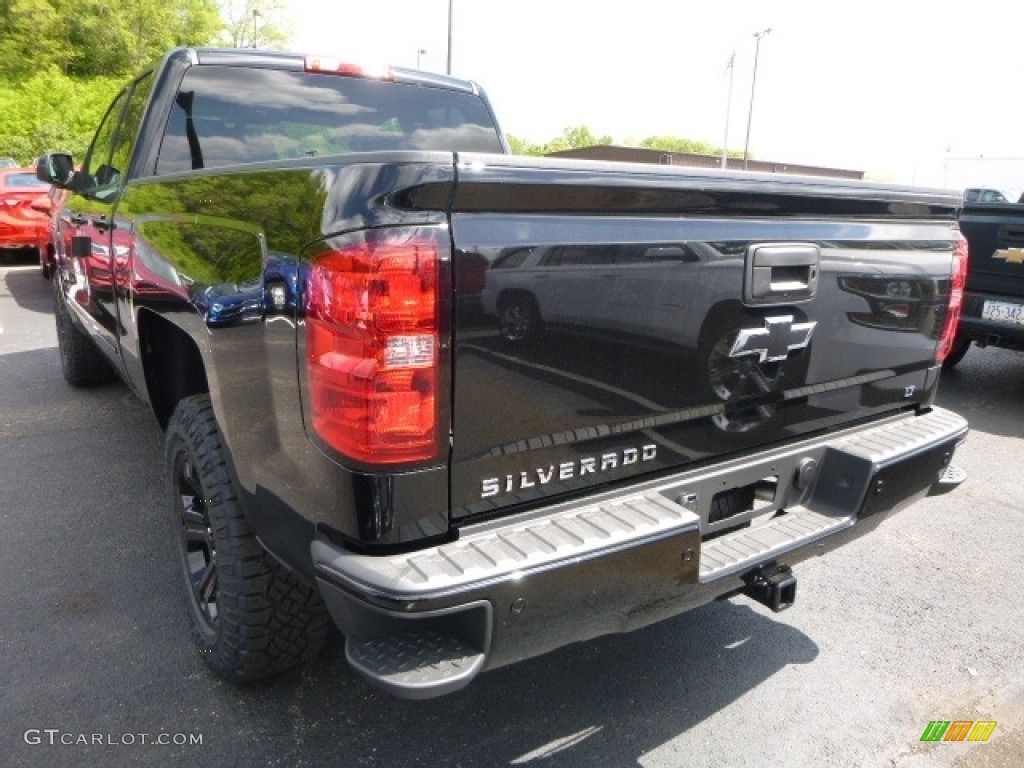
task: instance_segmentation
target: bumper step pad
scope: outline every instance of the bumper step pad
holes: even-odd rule
[[[708,582],[747,570],[756,564],[822,539],[840,530],[854,526],[854,517],[837,517],[819,513],[802,507],[798,507],[760,527],[740,531],[703,543],[700,562],[700,582]]]
[[[484,662],[484,653],[473,648],[470,644],[451,635],[425,628],[421,628],[365,640],[346,638],[346,657],[357,671],[394,693],[415,699],[417,690],[435,697],[439,689],[447,687],[458,688],[463,680],[474,677]]]
[[[929,496],[935,496],[945,494],[954,490],[967,479],[967,475],[966,471],[954,465],[949,465],[943,472],[938,482],[931,490]]]

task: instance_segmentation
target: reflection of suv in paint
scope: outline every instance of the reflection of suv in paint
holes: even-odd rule
[[[999,203],[1010,202],[999,190],[987,188],[967,188],[964,192],[964,201],[968,203]]]
[[[548,324],[576,325],[591,330],[613,330],[680,341],[679,333],[695,332],[699,328],[708,293],[715,290],[702,282],[701,303],[691,301],[696,284],[707,277],[702,269],[714,247],[704,243],[624,243],[620,244],[590,244],[508,248],[498,256],[487,273],[482,298],[483,309],[498,318],[502,337],[511,343],[537,338]],[[696,313],[696,325],[682,316]]]

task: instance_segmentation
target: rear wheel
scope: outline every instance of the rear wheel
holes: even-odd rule
[[[777,410],[774,404],[762,404],[738,409],[736,402],[765,396],[777,390],[781,382],[782,366],[778,363],[759,364],[756,357],[751,355],[733,357],[730,353],[745,318],[732,319],[726,316],[709,323],[703,332],[698,348],[698,362],[700,374],[708,395],[713,403],[717,400],[727,405],[728,410],[711,417],[712,422],[721,431],[728,434],[747,434],[759,429],[771,420]]]
[[[41,247],[37,248],[41,270],[41,274],[44,279],[50,279],[52,272],[51,263],[52,265],[52,248],[49,246],[45,247]]]
[[[62,374],[66,382],[73,387],[89,387],[108,383],[115,378],[115,371],[109,362],[84,331],[77,326],[72,319],[61,295],[59,289],[55,289],[55,317]]]
[[[202,395],[182,399],[168,424],[165,451],[168,492],[178,538],[178,547],[189,607],[203,659],[215,672],[234,682],[254,681],[286,670],[312,659],[322,644],[328,627],[327,609],[314,586],[273,559],[261,545],[243,513],[226,465],[221,438],[208,396]]]
[[[956,367],[966,354],[971,345],[970,339],[957,338],[954,342],[949,352],[942,363],[943,370],[950,370]]]
[[[515,344],[529,341],[541,335],[542,329],[542,321],[535,301],[531,295],[516,293],[503,299],[498,312],[499,317],[501,337],[507,342]]]

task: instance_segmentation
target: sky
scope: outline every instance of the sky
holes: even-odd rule
[[[875,179],[928,186],[981,185],[985,180],[960,178],[952,159],[1024,157],[1024,100],[1018,92],[1024,22],[1024,4],[1009,0],[975,0],[969,3],[903,0],[845,2],[794,0],[643,0],[592,2],[576,0],[383,0],[355,3],[332,0],[285,0],[292,49],[415,68],[444,73],[446,65],[449,1],[452,5],[452,75],[477,81],[487,93],[504,131],[534,143],[545,143],[570,126],[585,125],[596,135],[610,134],[618,144],[656,134],[701,140],[743,151],[750,114],[749,153],[757,159],[862,170]],[[757,32],[771,28],[761,39],[752,111],[751,94]],[[735,52],[733,72],[726,66]]]

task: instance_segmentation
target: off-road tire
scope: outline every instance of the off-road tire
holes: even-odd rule
[[[267,678],[312,660],[321,647],[329,624],[325,605],[312,583],[286,568],[266,552],[243,514],[225,459],[223,443],[208,395],[183,398],[168,423],[165,444],[165,478],[187,599],[201,657],[217,674],[233,682],[249,682]]]
[[[970,339],[956,338],[949,352],[942,363],[942,370],[951,370],[959,364],[968,351],[972,343]]]
[[[111,382],[116,376],[114,368],[85,332],[75,324],[59,292],[59,288],[55,288],[54,309],[62,374],[67,384],[77,388],[98,386]]]

